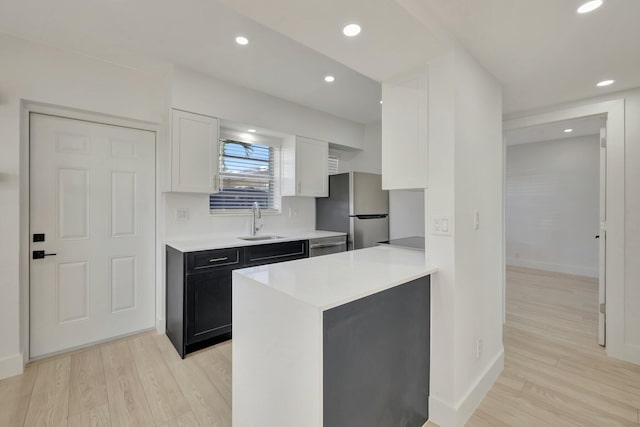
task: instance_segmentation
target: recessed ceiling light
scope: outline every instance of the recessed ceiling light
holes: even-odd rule
[[[236,43],[243,46],[248,44],[249,42],[248,38],[247,38],[243,36],[237,36],[235,39]]]
[[[580,6],[577,10],[578,14],[583,14],[591,12],[597,9],[601,6],[603,5],[603,0],[592,0],[586,2]]]
[[[256,131],[256,129],[248,129],[248,132],[253,133],[257,132]]]
[[[615,82],[615,80],[607,79],[609,80],[604,80],[597,83],[598,88],[599,87],[603,87],[611,85]]]
[[[331,75],[328,75],[324,77],[324,81],[328,83],[331,83],[335,81],[335,77]]]
[[[569,133],[573,132],[573,129],[569,128],[564,130],[565,133]]]
[[[380,104],[383,104],[383,100],[380,100]]]
[[[356,24],[347,24],[343,29],[343,34],[348,37],[354,37],[361,33],[361,29],[360,25]]]

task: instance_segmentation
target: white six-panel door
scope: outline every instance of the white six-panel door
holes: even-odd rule
[[[155,133],[146,131],[31,113],[30,118],[30,286],[30,357],[33,358],[153,327],[155,315]],[[36,233],[45,234],[45,242],[33,242]],[[33,259],[34,251],[45,251],[45,258]]]

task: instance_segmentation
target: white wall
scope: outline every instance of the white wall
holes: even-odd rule
[[[502,321],[502,281],[504,269],[502,258],[502,155],[502,120],[501,89],[497,81],[463,50],[457,49],[429,66],[429,187],[426,192],[427,256],[440,268],[432,283],[432,311],[430,415],[433,421],[445,427],[463,425],[475,409],[503,368]],[[449,216],[453,231],[450,236],[434,235],[430,226],[431,216]],[[480,227],[476,230],[473,225],[474,210],[480,212]],[[482,340],[482,354],[476,358],[477,341]]]
[[[389,218],[389,233],[391,239],[395,239],[413,236],[425,236],[425,203],[424,190],[391,190],[389,194],[390,213]]]
[[[594,237],[599,231],[599,161],[600,151],[598,134],[574,138],[508,146],[506,164],[506,264],[593,277],[598,277],[598,242]]]
[[[21,100],[35,101],[156,123],[164,122],[167,110],[169,89],[167,76],[151,74],[72,53],[39,45],[4,35],[0,35],[0,56],[2,64],[0,68],[0,141],[2,154],[0,158],[0,207],[2,211],[0,222],[0,324],[0,378],[22,371],[21,303],[28,295],[20,289],[20,230],[25,228],[28,220],[26,216],[20,217],[20,187],[26,184],[21,177],[20,159],[21,139]]]
[[[339,173],[354,171],[381,174],[381,121],[376,121],[364,126],[363,141],[361,149],[348,149],[345,147],[337,147],[333,146],[330,150],[330,154],[335,155],[339,158]]]
[[[381,121],[378,121],[365,125],[364,130],[364,139],[363,150],[358,153],[352,160],[352,167],[354,171],[359,171],[380,174],[381,172],[381,152],[382,148],[381,129]]]
[[[475,398],[484,397],[484,387],[502,371],[503,346],[502,341],[502,280],[504,272],[503,253],[503,189],[502,104],[502,92],[499,83],[470,56],[462,54],[457,57],[456,65],[458,84],[456,93],[455,204],[455,226],[457,305],[456,310],[456,386],[459,399],[465,398],[467,392],[476,392]],[[474,209],[480,213],[480,228],[476,231],[473,226]],[[476,341],[483,340],[481,357],[476,359]],[[467,409],[472,411],[475,407],[472,398]],[[463,412],[464,417],[472,414]]]
[[[168,193],[166,197],[165,214],[165,237],[167,241],[195,238],[202,238],[203,236],[228,235],[240,236],[249,234],[251,218],[249,214],[243,215],[211,215],[209,209],[209,198],[208,194]],[[282,197],[281,214],[263,214],[262,220],[263,226],[260,233],[269,234],[286,234],[296,231],[306,231],[315,229],[315,199],[302,197]],[[189,220],[176,220],[175,210],[180,208],[189,210]]]
[[[364,125],[315,110],[246,88],[228,83],[193,71],[178,68],[174,70],[172,89],[172,107],[268,129],[288,134],[304,136],[358,149],[363,148],[364,134]]]

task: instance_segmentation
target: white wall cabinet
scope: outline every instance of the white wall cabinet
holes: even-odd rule
[[[172,114],[172,128],[170,172],[171,180],[170,191],[175,192],[209,193],[217,193],[219,189],[218,164],[219,160],[219,120],[215,118],[173,109]]]
[[[282,155],[282,196],[328,197],[328,143],[310,138],[296,136],[286,139],[283,144]]]
[[[428,184],[428,78],[426,71],[383,83],[382,88],[383,103],[382,108],[382,185],[385,190],[426,188]]]

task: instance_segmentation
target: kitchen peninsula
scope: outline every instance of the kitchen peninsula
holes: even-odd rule
[[[428,418],[430,327],[430,276],[438,269],[429,264],[423,252],[380,246],[371,248],[276,264],[237,270],[233,274],[233,425],[239,427],[259,425],[270,426],[345,426],[394,425],[421,426]]]

